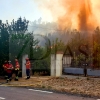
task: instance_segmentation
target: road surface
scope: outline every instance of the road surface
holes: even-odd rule
[[[29,88],[25,88],[11,87],[0,86],[0,100],[96,100],[98,99],[90,98],[89,98],[77,96],[65,94],[55,93],[50,91],[38,90]]]

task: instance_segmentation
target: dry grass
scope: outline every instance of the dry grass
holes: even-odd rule
[[[95,96],[100,96],[100,79],[95,79],[89,78],[83,79],[79,78],[78,80],[78,78],[74,79],[71,79],[59,77],[32,77],[31,79],[27,80],[26,80],[23,78],[22,78],[17,82],[13,81],[8,84],[9,85],[15,86],[13,85],[22,86],[29,86],[33,87],[44,88],[48,89],[55,90],[62,92],[67,92],[81,94]]]

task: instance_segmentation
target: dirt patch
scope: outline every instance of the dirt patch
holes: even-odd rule
[[[26,78],[20,78],[19,81],[15,82],[17,81],[12,80],[12,82],[10,82],[7,84],[4,85],[13,86],[28,86],[36,88],[42,88],[46,89],[59,91],[62,92],[72,93],[85,95],[92,96],[96,96],[100,97],[100,79],[91,78],[87,78],[83,79],[79,78],[70,79],[66,77],[65,78],[59,77],[31,77],[31,79],[27,80],[24,79]]]

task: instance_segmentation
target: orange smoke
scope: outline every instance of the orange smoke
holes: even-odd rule
[[[73,27],[81,31],[86,31],[93,30],[96,26],[95,27],[96,21],[95,23],[95,18],[92,12],[92,5],[90,1],[91,0],[61,0],[61,1],[59,0],[63,6],[66,11],[65,15],[63,16],[58,17],[58,22],[59,28],[63,30],[63,29],[67,28],[68,24],[69,20],[70,21]]]
[[[40,8],[42,8],[44,14],[42,15],[45,16],[46,16],[45,19],[51,16],[48,15],[52,14],[51,15],[54,22],[56,20],[58,24],[58,28],[61,30],[64,30],[69,28],[73,29],[77,29],[81,31],[91,31],[95,29],[98,25],[97,23],[99,22],[100,24],[99,18],[100,14],[99,10],[100,6],[99,0],[52,0],[52,3],[51,0],[33,0],[38,3]],[[98,9],[97,7],[98,6]]]
[[[93,26],[95,25],[94,20],[95,19],[93,13],[92,14],[92,9],[90,0],[84,0],[82,5],[81,6],[79,11],[80,11],[78,15],[79,20],[78,21],[78,26],[79,30],[86,31],[95,29],[93,28],[97,26]]]

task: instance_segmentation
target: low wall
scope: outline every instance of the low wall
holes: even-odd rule
[[[63,68],[63,72],[66,74],[80,74],[80,75],[84,74],[84,69],[82,68]],[[90,76],[100,76],[100,70],[97,70],[87,69],[87,75]]]
[[[88,75],[93,76],[100,76],[100,70],[96,70],[88,69],[87,70]]]
[[[64,73],[69,74],[84,74],[84,72],[83,68],[64,68],[63,71]]]

